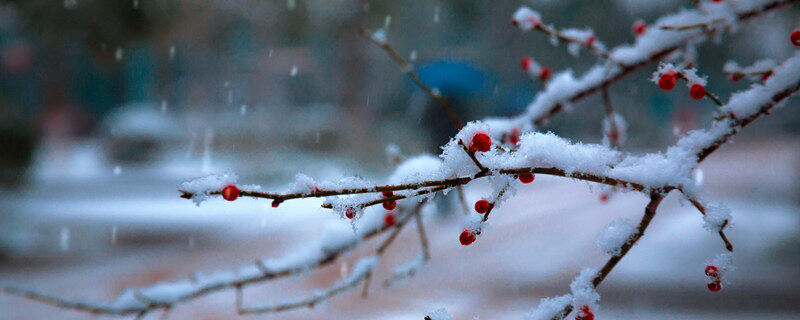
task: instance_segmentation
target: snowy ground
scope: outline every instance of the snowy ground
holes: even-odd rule
[[[0,267],[0,283],[22,286],[77,299],[109,300],[125,287],[182,277],[196,270],[210,271],[232,268],[252,262],[255,257],[280,256],[314,237],[323,222],[337,220],[314,201],[290,201],[273,210],[265,200],[209,201],[199,208],[175,195],[179,179],[142,173],[121,175],[115,180],[78,182],[42,183],[21,195],[2,195],[1,204],[19,215],[31,217],[6,231],[20,239],[19,244],[33,243],[35,255],[23,255]],[[645,236],[600,287],[602,309],[595,313],[602,319],[800,319],[800,210],[797,197],[800,178],[800,140],[740,143],[725,147],[703,164],[708,199],[727,203],[733,211],[735,225],[728,233],[736,249],[736,270],[720,293],[711,293],[704,287],[704,264],[723,250],[721,240],[703,229],[700,214],[673,195],[666,199]],[[490,228],[471,247],[458,245],[458,228],[446,220],[432,219],[426,222],[431,237],[433,261],[416,277],[385,290],[374,280],[367,300],[360,297],[360,289],[336,297],[314,308],[257,317],[265,319],[421,319],[425,312],[444,307],[457,319],[518,319],[543,297],[567,293],[569,282],[582,267],[600,266],[606,257],[594,246],[597,234],[618,216],[638,220],[646,200],[639,194],[618,194],[606,204],[600,203],[588,184],[539,175],[533,184],[521,188],[517,196],[495,210]],[[245,302],[272,302],[310,294],[312,289],[334,282],[355,259],[373,247],[371,242],[333,265],[317,272],[250,288],[245,293]],[[91,319],[91,315],[63,310],[0,294],[0,319]],[[223,291],[173,309],[170,319],[234,319],[233,293]],[[390,259],[383,261],[376,278],[384,279],[391,267],[416,256],[419,246],[415,233],[406,231],[390,250]],[[477,185],[467,190],[470,200],[482,196],[485,186]]]

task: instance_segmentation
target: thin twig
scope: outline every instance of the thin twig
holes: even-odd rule
[[[459,140],[459,146],[460,144],[463,148],[463,149],[467,154],[473,162],[479,169],[480,170],[479,174],[487,172],[488,170],[484,165],[480,163],[480,161],[476,158],[475,151],[470,150],[464,143],[462,140]]]
[[[619,148],[619,144],[620,132],[617,125],[615,116],[609,93],[608,87],[602,87],[602,97],[604,102],[604,106],[606,113],[607,118],[609,122],[609,132],[608,136],[610,144],[614,148]]]
[[[726,20],[719,18],[706,22],[702,22],[693,24],[681,25],[662,25],[658,27],[663,30],[667,30],[682,31],[699,28],[702,28],[706,30],[709,30],[713,24],[724,22]]]
[[[430,87],[423,82],[410,64],[403,59],[392,47],[389,43],[382,39],[375,37],[373,33],[362,28],[357,28],[358,34],[383,49],[389,56],[401,69],[410,78],[424,91],[430,96],[436,100],[446,113],[450,119],[454,127],[458,130],[463,126],[463,123],[453,107],[448,103],[446,98],[442,96],[440,92]]]
[[[421,215],[419,213],[415,213],[415,218],[417,229],[420,239],[423,255],[426,261],[430,259],[429,243],[424,228]]]
[[[598,272],[596,276],[592,280],[592,287],[597,288],[611,272],[617,264],[629,251],[643,235],[656,213],[657,208],[664,197],[664,195],[658,192],[652,192],[650,196],[650,200],[645,209],[645,212],[636,229],[627,242],[620,247],[620,253],[609,258],[602,268]],[[568,304],[552,319],[555,320],[559,320],[563,319],[574,309],[574,305]]]
[[[723,241],[725,245],[725,247],[729,252],[733,252],[733,248],[732,244],[727,237],[724,232],[724,228],[728,225],[727,219],[723,224],[718,231],[718,233]],[[706,209],[704,205],[698,200],[694,198],[687,196],[687,198],[700,213],[705,216],[706,214]]]
[[[618,62],[612,60],[607,50],[604,50],[593,43],[600,40],[596,38],[596,35],[592,34],[596,39],[592,42],[588,42],[584,39],[580,39],[569,36],[558,30],[550,27],[542,23],[535,23],[533,29],[542,32],[553,37],[555,37],[561,41],[569,43],[574,43],[583,46],[587,48],[594,54],[602,58],[619,64]]]
[[[705,96],[706,96],[712,100],[717,106],[723,106],[723,104],[719,98],[708,90],[707,91],[707,87],[705,91]],[[682,79],[688,81],[686,82],[690,82],[690,81],[685,75],[683,72],[677,72],[678,76]]]
[[[372,268],[368,268],[360,274],[352,274],[346,279],[335,284],[327,289],[313,295],[307,298],[279,304],[253,307],[241,307],[236,310],[240,314],[256,314],[272,312],[280,312],[314,305],[346,291],[356,286],[360,283],[369,281],[373,273]],[[376,250],[376,256],[380,257],[385,253],[387,249],[410,219],[417,215],[425,201],[422,201],[415,206],[412,213],[405,215],[393,228],[392,232],[379,246]],[[366,284],[361,296],[365,296],[366,289]]]
[[[564,98],[567,102],[575,103],[609,85],[622,79],[641,68],[649,64],[660,60],[663,58],[684,47],[684,44],[678,44],[652,53],[651,55],[633,63],[621,64],[619,72],[606,78],[600,82],[596,82],[576,92],[572,95]],[[772,10],[783,7],[800,0],[783,0],[769,3],[763,6],[739,13],[738,20],[743,21],[751,19]],[[538,112],[529,120],[536,125],[542,125],[551,117],[563,110],[563,106],[561,102],[556,101],[542,109],[546,109]]]

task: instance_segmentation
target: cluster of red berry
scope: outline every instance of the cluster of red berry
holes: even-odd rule
[[[705,269],[705,274],[709,277],[709,281],[707,285],[708,289],[713,292],[721,291],[721,275],[717,267],[713,265],[707,265]]]
[[[473,135],[469,148],[470,152],[477,152],[475,151],[485,152],[491,150],[491,139],[486,133],[480,132]],[[486,214],[495,205],[484,198],[475,202],[474,209],[478,214]],[[462,245],[469,245],[476,240],[476,235],[474,231],[466,229],[461,234],[459,238]],[[519,173],[518,178],[522,183],[527,184],[533,182],[535,177],[534,173]],[[519,137],[519,130],[515,128],[512,131],[512,136],[516,136],[514,144],[518,143]]]
[[[658,86],[663,90],[668,91],[673,89],[676,85],[678,77],[679,76],[677,72],[672,70],[662,73],[658,81]],[[706,91],[704,86],[700,84],[696,83],[690,87],[689,93],[692,98],[696,100],[702,99],[706,95]]]

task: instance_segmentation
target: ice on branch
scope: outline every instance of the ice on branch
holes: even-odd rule
[[[702,218],[704,222],[703,227],[708,230],[713,232],[717,232],[723,229],[723,227],[728,226],[732,218],[730,209],[721,204],[715,204],[713,205],[706,205],[706,211]]]
[[[685,69],[681,70],[682,75],[686,78],[687,82],[687,87],[691,87],[694,84],[699,84],[703,86],[707,86],[707,77],[705,76],[699,76],[696,72],[697,70],[693,68],[689,68],[691,69]]]
[[[611,165],[617,163],[622,156],[620,152],[601,145],[575,143],[551,133],[544,133],[532,132],[521,135],[518,152],[508,153],[490,152],[482,160],[488,168],[513,168],[518,167],[559,168],[563,170],[569,175],[575,172],[598,173],[608,173]]]
[[[733,253],[721,253],[715,257],[709,262],[706,264],[715,266],[718,270],[716,278],[722,279],[724,280],[726,275],[735,270],[735,267],[733,263]],[[707,280],[716,280],[711,277],[707,275]]]
[[[772,70],[777,64],[771,59],[763,59],[757,61],[752,65],[743,67],[734,61],[727,61],[723,67],[723,72],[730,75],[732,81],[737,81],[745,76],[751,80],[762,80],[767,74],[771,75]]]
[[[568,70],[555,76],[559,81],[550,81],[528,106],[525,114],[511,120],[515,122],[522,120],[540,122],[556,111],[600,88],[603,84],[612,82],[639,66],[674,52],[689,45],[697,45],[707,40],[706,30],[695,28],[684,30],[664,30],[660,28],[648,28],[648,31],[637,37],[634,45],[621,45],[611,49],[609,59],[612,63],[607,60],[601,61],[583,75],[577,78]],[[702,24],[719,19],[724,19],[722,24],[733,28],[736,19],[751,17],[750,13],[762,11],[775,1],[736,1],[732,4],[706,10],[684,10],[678,13],[662,17],[653,23],[656,25],[681,25]],[[532,29],[534,24],[523,24],[526,18],[533,16],[538,17],[538,14],[526,7],[522,7],[514,13],[514,20],[520,28],[526,31]]]
[[[327,298],[350,288],[356,285],[367,277],[377,266],[379,262],[379,257],[374,255],[360,258],[355,265],[348,276],[338,281],[328,288],[322,289],[315,289],[313,295],[309,297],[296,298],[279,302],[275,304],[251,306],[240,309],[240,314],[255,313],[260,313],[278,311],[298,306],[313,305]]]
[[[598,270],[594,268],[583,268],[579,274],[570,285],[572,300],[572,306],[581,306],[588,305],[592,310],[596,310],[598,306],[597,303],[600,299],[600,295],[596,291],[592,281],[598,275]]]
[[[568,70],[561,72],[555,74],[543,90],[538,93],[531,104],[529,104],[524,117],[528,119],[539,119],[548,114],[553,106],[560,105],[568,107],[576,95],[590,87],[598,86],[612,76],[618,74],[621,70],[617,65],[605,62],[592,67],[585,75],[579,78],[574,78],[572,70]]]
[[[392,184],[400,184],[439,179],[446,178],[444,171],[442,160],[430,155],[421,155],[409,158],[398,165],[393,174],[389,177],[388,182]]]
[[[763,84],[755,83],[747,90],[734,93],[727,104],[721,107],[721,112],[733,114],[737,119],[743,119],[760,111],[761,107],[771,101],[773,97],[800,81],[800,53],[795,55],[774,68],[772,76],[767,79]]]
[[[237,180],[237,176],[234,174],[230,174],[214,175],[216,174],[194,179],[184,182],[179,186],[180,190],[191,195],[191,200],[198,206],[204,201],[208,199],[209,195],[213,192],[218,192],[227,185],[234,185]]]
[[[529,7],[523,6],[516,10],[513,15],[512,22],[515,25],[523,31],[529,31],[537,25],[541,23],[541,17],[539,13],[535,11],[530,9]]]
[[[561,31],[561,34],[566,37],[580,41],[581,42],[571,42],[567,44],[567,48],[569,53],[573,56],[578,56],[581,48],[585,46],[592,47],[596,49],[601,52],[605,52],[606,49],[604,44],[597,40],[592,29],[579,29],[569,28]]]
[[[568,294],[557,297],[541,299],[537,307],[525,314],[524,319],[527,320],[549,320],[554,319],[561,314],[565,307],[567,307],[573,300],[571,295]]]
[[[601,232],[596,241],[596,244],[601,251],[612,256],[618,256],[621,252],[621,247],[629,241],[637,229],[636,223],[630,220],[619,218],[610,223],[608,227]]]

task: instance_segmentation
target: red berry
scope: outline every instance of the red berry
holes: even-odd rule
[[[609,197],[609,195],[604,193],[599,196],[599,199],[601,203],[606,203],[608,201]]]
[[[465,229],[460,235],[459,239],[461,244],[465,246],[469,245],[475,241],[476,237],[475,233],[469,230]]]
[[[737,82],[743,77],[739,74],[735,73],[731,74],[730,79],[732,82]]]
[[[677,74],[675,71],[671,70],[662,74],[660,78],[659,77],[658,85],[661,89],[667,91],[671,90],[675,87],[677,79]]]
[[[393,200],[389,201],[383,202],[383,207],[387,210],[394,210],[396,207],[396,200]]]
[[[540,80],[545,81],[549,79],[551,75],[551,73],[550,69],[546,67],[542,67],[540,71],[539,76]]]
[[[594,315],[591,311],[588,305],[585,305],[580,308],[580,310],[576,316],[575,320],[592,320],[594,319]]]
[[[535,177],[533,173],[521,173],[518,178],[522,183],[526,184],[530,183],[534,181]]]
[[[772,71],[768,71],[768,72],[762,75],[762,81],[765,82],[771,77],[773,73]]]
[[[794,30],[790,35],[790,39],[792,43],[796,46],[800,46],[800,29],[796,30]]]
[[[715,280],[707,285],[708,289],[712,292],[716,292],[721,290],[721,283],[719,280]]]
[[[513,128],[509,134],[508,137],[508,142],[512,145],[517,145],[519,142],[520,133],[519,129],[515,128]]]
[[[273,208],[277,208],[280,204],[281,203],[284,201],[279,199],[274,199],[271,204],[271,205]]]
[[[520,66],[523,70],[528,71],[529,71],[529,69],[534,60],[530,57],[523,57],[520,61]]]
[[[477,151],[486,152],[490,150],[492,142],[490,137],[486,133],[480,132],[474,135],[470,144],[469,150],[473,152]]]
[[[645,23],[641,21],[638,21],[634,23],[633,27],[633,31],[636,36],[639,36],[643,34],[646,30],[646,25]]]
[[[349,207],[351,208],[347,208],[345,212],[345,216],[349,219],[353,219],[355,217],[356,213],[356,212],[355,208]]]
[[[720,276],[719,275],[718,269],[716,266],[712,265],[707,265],[705,269],[705,273],[707,276],[716,278]]]
[[[390,227],[395,225],[396,223],[396,219],[393,213],[389,212],[388,211],[384,217],[384,224],[386,227]]]
[[[596,37],[592,34],[587,37],[585,41],[588,46],[592,46],[595,41],[596,41]]]
[[[393,191],[383,191],[382,194],[384,198],[388,198],[393,196]]]
[[[489,209],[491,205],[487,200],[483,199],[481,199],[475,203],[474,208],[477,213],[482,214],[486,213]]]
[[[221,192],[223,198],[228,201],[233,201],[237,199],[239,197],[240,193],[239,189],[234,185],[229,185],[225,187],[224,187]]]
[[[693,84],[690,88],[689,92],[691,97],[696,100],[702,99],[705,95],[706,91],[705,92],[705,87],[699,84]]]

